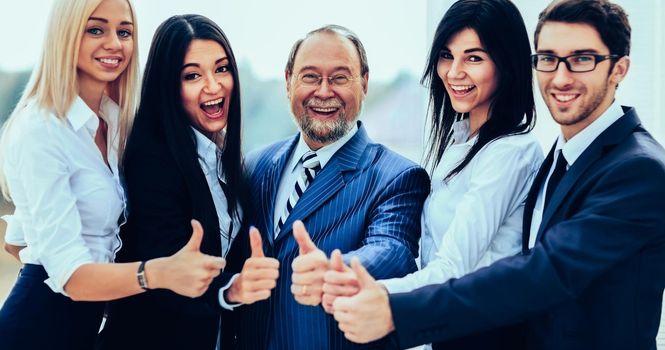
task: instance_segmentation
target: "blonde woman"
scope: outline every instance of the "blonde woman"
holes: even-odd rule
[[[191,222],[194,232],[190,241],[179,251],[170,257],[120,264],[111,264],[121,243],[118,237],[119,225],[125,221],[125,194],[120,182],[118,163],[135,108],[138,71],[136,23],[133,7],[128,0],[56,0],[48,27],[42,56],[24,93],[3,131],[0,147],[0,160],[3,194],[15,203],[15,214],[7,219],[6,250],[17,253],[24,266],[15,285],[0,311],[0,337],[4,349],[27,348],[92,349],[100,325],[105,301],[142,293],[145,289],[166,288],[183,295],[193,297],[201,295],[224,265],[223,259],[202,254],[198,249],[203,231],[197,222]]]

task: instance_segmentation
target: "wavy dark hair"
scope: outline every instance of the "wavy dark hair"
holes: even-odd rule
[[[143,78],[140,103],[133,130],[128,142],[128,151],[135,145],[139,146],[141,141],[136,138],[147,129],[162,134],[182,174],[192,174],[200,170],[197,153],[196,140],[188,115],[184,108],[180,94],[181,82],[181,70],[188,47],[193,40],[211,40],[220,44],[226,52],[234,85],[230,102],[229,112],[223,146],[222,165],[229,190],[226,196],[233,215],[239,215],[237,206],[242,206],[244,185],[241,145],[241,110],[240,87],[237,64],[228,39],[219,26],[202,15],[173,15],[158,27],[153,38]],[[189,176],[184,176],[188,182]]]
[[[437,71],[440,54],[454,35],[465,29],[473,29],[496,66],[497,87],[491,101],[487,121],[478,129],[478,138],[463,160],[446,176],[447,180],[459,173],[485,145],[503,136],[529,132],[535,125],[535,110],[530,56],[531,52],[528,36],[522,17],[514,4],[507,0],[459,0],[450,7],[439,23],[435,33],[426,68],[421,81],[430,89],[429,108],[431,115],[431,127],[425,161],[434,169],[439,163],[450,142],[452,126],[458,113],[453,108],[449,96]]]

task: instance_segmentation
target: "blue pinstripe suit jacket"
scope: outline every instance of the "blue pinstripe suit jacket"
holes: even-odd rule
[[[298,305],[290,291],[292,270],[291,263],[299,255],[298,246],[292,234],[292,223],[302,219],[316,245],[329,256],[334,249],[339,248],[348,262],[351,256],[357,256],[376,279],[402,276],[416,270],[415,259],[417,255],[420,232],[420,219],[423,203],[429,191],[429,179],[427,173],[414,163],[398,155],[379,144],[372,143],[360,122],[359,131],[328,162],[298,201],[278,237],[274,238],[274,203],[283,169],[298,141],[299,135],[272,145],[248,158],[252,202],[249,221],[262,232],[266,256],[276,257],[280,262],[280,276],[269,300],[239,307],[235,312],[237,347],[245,349],[345,349],[362,347],[347,341],[339,330],[333,317],[325,313],[321,306],[314,307]],[[380,346],[376,343],[369,346]]]

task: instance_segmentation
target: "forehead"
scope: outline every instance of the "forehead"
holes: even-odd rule
[[[302,43],[298,51],[294,61],[294,72],[298,72],[304,68],[309,68],[323,70],[346,69],[353,72],[359,72],[360,68],[360,60],[356,49],[352,42],[345,37],[332,33],[318,33],[306,38]]]
[[[447,49],[454,51],[455,50],[461,50],[461,51],[472,48],[484,48],[475,30],[470,28],[466,28],[452,35],[446,44]]]
[[[131,10],[129,4],[126,0],[103,0],[95,9],[91,15],[91,17],[103,18],[109,20],[119,20],[128,22],[132,22],[132,15]]]
[[[567,55],[582,51],[595,51],[599,53],[606,54],[609,50],[602,40],[599,33],[593,26],[583,23],[576,23],[554,22],[550,21],[544,23],[538,38],[537,47],[537,52],[551,52],[560,55]]]
[[[199,63],[209,61],[214,62],[222,58],[226,57],[226,53],[223,47],[217,42],[213,40],[194,39],[189,45],[184,57],[185,64],[190,63]]]

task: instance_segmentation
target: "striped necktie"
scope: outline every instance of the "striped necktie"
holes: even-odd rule
[[[291,212],[297,202],[309,185],[314,179],[321,168],[320,162],[315,151],[310,151],[305,153],[301,159],[303,166],[303,171],[300,175],[295,184],[294,190],[288,199],[286,207],[279,219],[275,232],[275,236],[278,235]]]

